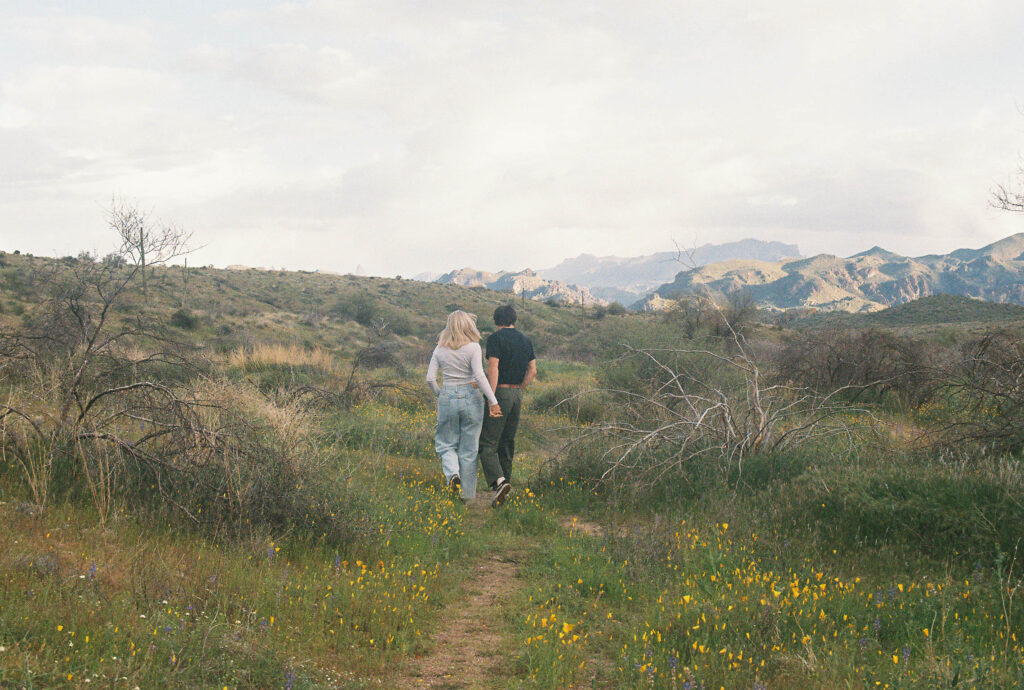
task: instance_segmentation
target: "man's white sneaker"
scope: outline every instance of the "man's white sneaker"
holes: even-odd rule
[[[503,480],[496,486],[494,498],[492,500],[491,505],[495,508],[501,506],[506,500],[511,489],[511,484],[507,481]]]

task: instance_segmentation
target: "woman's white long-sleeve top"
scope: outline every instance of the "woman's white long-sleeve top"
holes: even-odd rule
[[[428,368],[426,379],[435,395],[440,393],[437,378],[438,368],[442,372],[445,385],[465,385],[475,383],[491,405],[498,405],[497,401],[484,372],[482,362],[482,351],[479,343],[471,342],[457,349],[453,349],[437,346],[433,352]]]

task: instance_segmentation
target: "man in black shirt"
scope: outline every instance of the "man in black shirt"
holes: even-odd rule
[[[493,319],[498,329],[486,340],[487,376],[503,413],[501,417],[485,416],[480,438],[479,456],[487,483],[495,492],[492,506],[497,507],[505,501],[511,489],[511,476],[515,435],[518,427],[522,402],[522,392],[536,377],[536,362],[532,342],[513,327],[518,314],[510,304],[496,308]]]

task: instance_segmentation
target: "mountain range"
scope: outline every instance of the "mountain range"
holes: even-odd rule
[[[565,303],[604,304],[615,300],[625,305],[631,304],[674,278],[681,269],[729,259],[748,259],[771,261],[800,256],[796,245],[750,239],[716,245],[708,244],[689,250],[656,253],[651,255],[628,257],[581,255],[564,261],[552,268],[535,271],[528,269],[518,272],[501,271],[496,274],[467,267],[444,274],[423,273],[416,276],[417,280],[456,284],[468,287],[482,287],[521,295],[525,292],[525,298]]]
[[[844,258],[826,254],[786,261],[733,260],[711,264],[680,272],[674,279],[633,305],[636,309],[657,310],[671,300],[694,294],[727,295],[742,289],[764,308],[775,310],[806,307],[829,311],[869,312],[939,293],[967,296],[994,302],[1024,304],[1024,233],[1019,233],[978,249],[959,249],[948,254],[905,257],[878,247]]]
[[[766,261],[775,261],[800,257],[797,245],[750,239],[721,244],[706,244],[694,249],[662,252],[644,256],[624,257],[611,256],[599,257],[586,253],[563,261],[556,266],[538,271],[540,277],[586,287],[598,298],[630,304],[671,280],[682,270],[723,261],[740,259]]]
[[[504,272],[492,273],[469,268],[464,268],[439,276],[434,282],[445,284],[455,284],[467,287],[482,287],[501,292],[507,292],[528,299],[546,301],[557,303],[568,303],[592,305],[607,304],[604,300],[597,298],[585,287],[567,284],[561,281],[542,278],[535,271],[528,269],[518,272]]]

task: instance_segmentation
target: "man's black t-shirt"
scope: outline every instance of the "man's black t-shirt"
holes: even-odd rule
[[[486,357],[499,359],[498,370],[498,384],[509,384],[516,385],[521,384],[525,376],[529,362],[535,359],[534,349],[530,340],[515,328],[500,328],[486,339]]]

